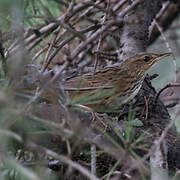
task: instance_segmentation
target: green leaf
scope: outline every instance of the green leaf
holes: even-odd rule
[[[176,128],[178,133],[180,133],[180,116],[177,116],[175,123]]]
[[[142,121],[137,118],[136,119],[129,121],[130,125],[137,127],[142,127],[144,125]]]

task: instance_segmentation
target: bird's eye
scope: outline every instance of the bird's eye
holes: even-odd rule
[[[145,56],[144,59],[145,62],[148,62],[151,58],[149,56]]]

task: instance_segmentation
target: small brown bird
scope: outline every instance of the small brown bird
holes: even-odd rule
[[[172,54],[170,53],[159,54],[151,53],[142,53],[129,58],[121,63],[117,66],[107,67],[105,69],[96,71],[95,73],[89,73],[81,75],[76,77],[70,78],[64,83],[64,90],[69,92],[70,95],[73,100],[73,103],[78,104],[86,105],[96,111],[112,110],[117,108],[121,105],[127,102],[135,97],[139,91],[142,85],[144,79],[147,72],[152,66],[154,64],[163,58]]]

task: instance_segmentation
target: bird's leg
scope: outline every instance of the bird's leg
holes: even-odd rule
[[[144,117],[144,120],[147,120],[148,116],[148,102],[149,104],[150,97],[146,98],[148,97],[144,96],[145,104],[145,105],[142,110],[141,113],[141,117]],[[145,118],[144,116],[145,114]]]
[[[103,117],[108,116],[104,113],[105,114],[100,114],[96,112],[95,112],[89,107],[84,105],[78,104],[77,104],[74,106],[80,107],[80,108],[85,110],[86,111],[90,112],[92,114],[93,120],[93,121],[97,119],[100,123],[100,124],[103,128],[105,132],[107,128],[108,127],[106,123],[104,122],[103,121],[101,117]]]
[[[108,126],[102,119],[103,117],[107,117],[107,114],[104,113],[102,114],[96,112],[92,112],[93,120],[93,122],[96,118],[100,124],[105,132],[106,132],[106,131],[108,127]]]

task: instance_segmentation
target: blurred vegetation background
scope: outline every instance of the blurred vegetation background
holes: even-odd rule
[[[52,85],[48,84],[52,90],[50,90],[44,84],[52,80],[54,74],[60,73],[59,79],[63,80],[65,76],[78,73],[86,72],[86,68],[90,66],[95,62],[90,60],[95,58],[93,52],[97,49],[98,39],[94,43],[88,45],[83,51],[78,54],[77,62],[70,69],[71,74],[64,66],[69,54],[74,51],[83,40],[84,36],[89,36],[99,28],[103,22],[103,18],[106,14],[104,6],[110,1],[103,1],[101,7],[101,1],[95,5],[96,1],[68,0],[0,0],[0,48],[1,58],[0,81],[0,179],[5,180],[29,180],[52,179],[56,180],[61,179],[65,180],[82,179],[110,179],[119,173],[126,167],[126,163],[122,159],[127,156],[127,162],[132,162],[132,170],[134,174],[134,179],[146,179],[150,178],[149,164],[147,163],[137,165],[138,173],[134,173],[137,161],[140,159],[135,150],[141,151],[150,149],[150,144],[146,141],[152,138],[152,135],[146,131],[136,139],[135,133],[138,128],[143,126],[142,122],[138,119],[130,112],[126,120],[126,128],[122,122],[116,122],[116,117],[110,117],[106,118],[107,122],[112,121],[121,125],[118,130],[110,124],[110,128],[117,139],[113,139],[108,133],[104,132],[104,127],[96,129],[102,136],[109,140],[110,144],[105,147],[100,144],[101,148],[96,148],[94,141],[91,141],[94,132],[87,137],[83,130],[89,133],[88,127],[92,126],[89,122],[85,122],[85,126],[79,127],[78,121],[74,126],[75,132],[68,126],[66,120],[74,120],[82,116],[85,119],[91,116],[91,113],[85,115],[82,111],[79,116],[69,114],[68,109],[72,102],[67,97],[59,85],[59,89],[58,95]],[[167,42],[176,58],[177,65],[176,69],[171,57],[162,61],[151,69],[150,74],[159,74],[158,77],[152,80],[153,86],[158,90],[162,88],[168,83],[173,82],[176,76],[178,80],[177,71],[180,66],[180,17],[177,17],[164,33],[167,40],[166,43],[161,35],[148,47],[147,51],[161,53],[168,52]],[[115,40],[110,35],[102,40],[103,44],[100,50],[116,50],[119,48]],[[94,149],[98,158],[94,160],[98,164],[94,167],[92,164],[94,157],[93,155]],[[107,65],[116,63],[112,61],[108,62],[106,60],[101,62],[103,67]],[[123,174],[124,179],[133,179],[127,173]],[[111,1],[113,7],[121,1],[113,0]],[[177,117],[177,127],[180,128],[178,116]],[[164,1],[165,3],[170,2],[169,7],[174,1]],[[50,94],[43,94],[46,89]],[[74,7],[78,9],[77,12],[73,12]],[[92,128],[96,128],[97,124],[95,123]],[[122,158],[117,161],[117,156]],[[114,148],[110,148],[112,143]],[[124,3],[125,8],[128,4]],[[123,4],[120,8],[124,9]],[[126,136],[121,135],[125,132]],[[62,15],[66,17],[61,19]],[[102,126],[100,117],[100,126]]]

